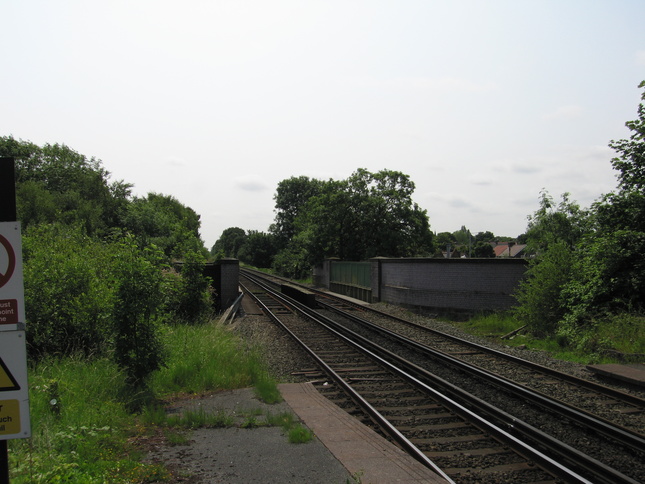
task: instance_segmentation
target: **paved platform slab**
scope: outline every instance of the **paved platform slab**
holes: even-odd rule
[[[413,484],[412,483],[444,484],[448,481],[439,476],[394,445],[332,403],[319,393],[312,384],[306,383],[279,384],[280,391],[286,402],[305,424],[329,450],[345,467],[351,475],[360,476],[361,482],[374,484],[387,483]]]
[[[587,368],[591,371],[605,377],[613,378],[636,385],[645,387],[645,365],[641,364],[601,364],[597,365],[588,365]]]

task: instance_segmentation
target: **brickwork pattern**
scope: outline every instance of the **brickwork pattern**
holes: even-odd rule
[[[380,259],[380,283],[379,292],[381,301],[408,306],[472,311],[508,309],[517,303],[512,295],[517,289],[526,271],[527,265],[524,260],[468,259],[445,260],[439,259]]]

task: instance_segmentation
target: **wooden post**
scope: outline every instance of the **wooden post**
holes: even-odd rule
[[[16,221],[17,217],[16,206],[15,181],[15,174],[14,159],[2,157],[0,160],[0,222],[5,222]],[[9,484],[9,474],[8,451],[7,440],[0,440],[0,484]]]

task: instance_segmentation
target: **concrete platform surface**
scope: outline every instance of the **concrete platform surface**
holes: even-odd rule
[[[446,483],[447,481],[417,461],[369,428],[365,426],[321,395],[312,384],[306,383],[279,384],[280,392],[287,403],[303,422],[345,467],[351,475],[360,476],[361,482],[374,484],[385,483],[399,483],[403,484],[422,483]]]
[[[588,365],[587,368],[591,371],[605,377],[613,378],[630,383],[631,384],[645,387],[645,364],[600,364],[598,365]]]

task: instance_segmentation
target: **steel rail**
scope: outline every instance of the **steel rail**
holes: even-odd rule
[[[490,418],[494,418],[498,426],[504,426],[511,432],[517,432],[523,436],[531,438],[534,444],[549,450],[571,466],[582,467],[596,478],[601,478],[603,483],[623,483],[638,484],[638,482],[620,472],[568,445],[508,413],[493,406],[447,381],[408,361],[394,353],[345,328],[341,329],[359,340],[361,344],[371,347],[380,354],[384,354],[415,375],[422,385],[429,382],[439,387],[451,397],[461,402],[464,408],[475,408],[478,413],[482,412]]]
[[[376,314],[385,318],[394,320],[423,331],[475,349],[515,363],[566,381],[574,385],[588,389],[612,398],[618,399],[628,404],[645,409],[645,400],[637,396],[562,372],[503,352],[477,343],[462,339],[456,336],[436,330],[374,308],[357,304],[327,292],[314,289],[278,276],[271,276],[304,288],[324,297],[361,310]],[[245,269],[241,271],[254,273],[261,277],[267,277],[264,273]],[[318,304],[333,307],[333,306],[318,299]]]
[[[337,385],[342,388],[359,407],[368,414],[373,421],[389,436],[414,458],[420,462],[450,483],[455,484],[455,482],[430,459],[412,443],[359,394],[337,373],[328,365],[280,320],[259,298],[240,283],[245,292],[250,295],[266,314],[270,318],[291,336],[309,355]]]
[[[645,400],[641,398],[601,384],[582,379],[577,377],[503,352],[477,343],[462,339],[456,336],[436,330],[374,308],[359,305],[345,300],[325,292],[309,289],[327,298],[340,301],[344,304],[364,310],[397,321],[428,333],[434,334],[439,336],[475,349],[482,352],[491,354],[496,356],[550,375],[559,378],[575,385],[589,389],[613,398],[616,398],[638,407],[645,408]],[[318,304],[329,304],[323,302],[318,299]]]
[[[270,289],[253,277],[248,277],[266,290],[272,292],[273,297],[282,300],[342,339],[408,381],[416,385],[483,430],[505,442],[526,458],[532,460],[544,469],[554,475],[573,483],[591,483],[586,478],[495,424],[491,423],[462,404],[433,388],[415,376],[404,371],[375,353],[361,345],[364,344],[397,360],[405,360],[358,335],[301,304]],[[478,399],[472,395],[450,384],[409,362],[405,362],[406,368],[423,373],[425,378],[432,379],[436,383],[440,383],[465,402],[477,402],[478,409],[486,409],[485,413],[492,415],[505,416],[505,426],[511,430],[529,433],[534,440],[539,438],[541,447],[557,452],[560,458],[580,466],[580,462],[584,462],[583,467],[595,476],[603,476],[604,482],[637,484],[637,482],[617,471],[564,444],[510,415]],[[342,333],[354,334],[351,338]],[[352,339],[354,335],[360,343]]]
[[[397,341],[414,349],[423,355],[434,357],[454,367],[490,382],[501,388],[516,394],[538,405],[556,412],[571,420],[575,421],[639,452],[645,450],[645,436],[622,427],[617,426],[608,421],[588,412],[547,396],[542,393],[519,384],[499,375],[471,364],[440,351],[432,348],[366,320],[319,301],[318,303],[343,316],[374,331],[380,332]]]
[[[372,342],[368,339],[352,331],[333,321],[329,320],[330,324],[337,328],[340,332],[349,335],[347,341],[365,352],[363,345],[368,346],[379,354],[369,352],[373,357],[395,371],[400,371],[396,365],[378,355],[384,355],[418,376],[410,376],[410,381],[417,382],[423,387],[436,391],[423,380],[429,381],[441,387],[443,391],[449,392],[451,396],[465,403],[461,404],[449,398],[450,402],[456,404],[455,411],[459,413],[466,409],[466,416],[473,415],[478,419],[482,418],[468,409],[468,407],[476,408],[478,412],[483,412],[491,418],[495,418],[498,424],[492,426],[503,425],[511,431],[520,433],[524,436],[528,436],[539,446],[552,452],[569,465],[582,467],[596,478],[600,478],[605,483],[623,483],[638,484],[638,482],[620,472],[564,443],[515,417],[495,407],[426,370],[408,361],[396,354]],[[556,473],[561,471],[558,467],[551,468],[547,465],[553,462],[549,456],[544,468]],[[521,441],[522,446],[527,445],[523,440],[516,440],[513,435],[507,434],[512,436],[511,445]],[[302,307],[303,312],[317,314],[308,308]]]

